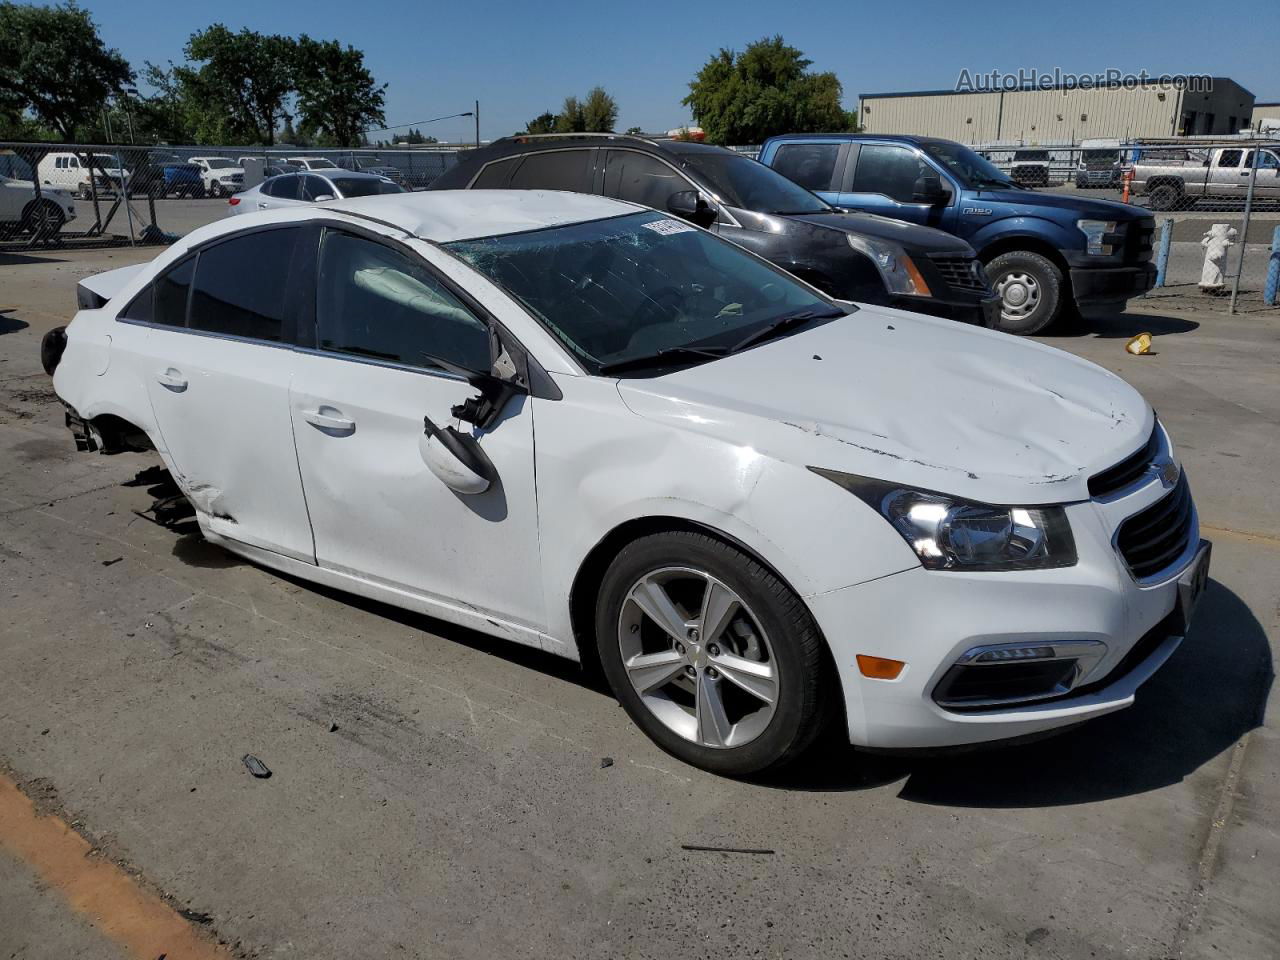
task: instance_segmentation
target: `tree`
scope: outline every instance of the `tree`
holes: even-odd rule
[[[590,132],[612,132],[617,119],[618,111],[616,101],[600,86],[591,88],[582,104],[583,130]]]
[[[522,132],[526,134],[547,134],[555,131],[557,116],[548,110],[529,121]]]
[[[188,143],[197,141],[198,111],[187,76],[189,72],[177,67],[171,62],[164,68],[144,60],[143,84],[154,92],[149,96],[142,97],[138,103],[137,122],[141,137],[169,143]]]
[[[853,130],[856,117],[841,106],[842,87],[834,72],[812,73],[807,69],[812,63],[796,48],[787,46],[780,35],[750,43],[741,54],[723,48],[706,62],[689,86],[690,94],[683,100],[712,143],[760,144],[770,136],[786,133]]]
[[[625,133],[629,135],[640,135],[644,132],[642,128],[638,126],[633,126],[626,129]]]
[[[582,106],[576,97],[570,96],[565,99],[561,110],[555,119],[555,132],[562,133],[584,132],[586,128],[584,115]]]
[[[215,23],[203,31],[192,34],[185,50],[188,59],[201,65],[194,69],[181,68],[183,83],[189,83],[200,113],[199,134],[207,138],[216,130],[224,142],[274,144],[277,126],[289,117],[286,107],[294,86],[297,44],[292,38],[275,35],[265,35],[245,29],[235,34],[221,23]]]
[[[363,144],[363,130],[386,122],[383,111],[385,85],[378,86],[365,66],[363,53],[348,45],[344,48],[338,41],[316,41],[303,34],[296,43],[294,83],[297,95],[297,112],[304,127],[313,129],[336,146],[353,147]]]
[[[30,6],[0,1],[0,113],[17,122],[27,110],[67,141],[76,139],[77,131],[91,123],[100,112],[111,95],[133,81],[134,74],[126,60],[114,49],[105,47],[89,14],[72,1],[52,7]]]

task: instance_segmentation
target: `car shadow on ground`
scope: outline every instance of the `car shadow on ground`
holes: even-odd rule
[[[10,315],[14,312],[12,308],[0,308],[0,335],[16,332],[27,328],[29,324],[22,320]]]
[[[1076,316],[1063,324],[1061,329],[1052,329],[1041,335],[1042,339],[1049,340],[1077,338],[1083,336],[1104,339],[1128,339],[1145,331],[1156,337],[1190,332],[1199,328],[1200,324],[1194,320],[1167,315],[1140,313],[1123,313],[1099,318],[1086,319]]]
[[[898,797],[912,802],[961,807],[1039,807],[1086,803],[1142,793],[1179,782],[1228,749],[1245,733],[1261,724],[1275,672],[1265,630],[1240,598],[1217,581],[1211,581],[1186,640],[1165,666],[1138,690],[1133,706],[1034,742],[915,756],[867,753],[846,747],[822,753],[769,782],[778,788],[826,791],[858,790],[903,780]]]

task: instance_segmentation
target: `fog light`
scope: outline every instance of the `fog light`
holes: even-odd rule
[[[904,662],[892,659],[860,654],[855,657],[862,674],[868,678],[884,680],[894,680],[899,676],[906,665]]]
[[[1007,647],[988,650],[979,654],[970,662],[983,663],[1006,662],[1018,660],[1029,660],[1052,659],[1056,656],[1053,648],[1048,646],[1030,646],[1028,647]]]

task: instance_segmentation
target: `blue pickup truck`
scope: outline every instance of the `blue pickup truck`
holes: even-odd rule
[[[1029,190],[971,149],[952,141],[925,137],[846,134],[811,134],[774,137],[763,145],[760,160],[835,205],[940,228],[966,240],[975,248],[1001,301],[1000,330],[1026,335],[1041,332],[1057,321],[1072,304],[1086,318],[1122,312],[1128,300],[1151,289],[1156,275],[1152,257],[1153,218],[1142,208],[1105,200]]]

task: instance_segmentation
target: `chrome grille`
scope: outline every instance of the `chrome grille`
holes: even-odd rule
[[[1142,511],[1126,519],[1119,527],[1116,538],[1116,544],[1132,575],[1139,580],[1151,578],[1173,564],[1189,547],[1192,534],[1192,501],[1186,477],[1184,473],[1167,495]]]

